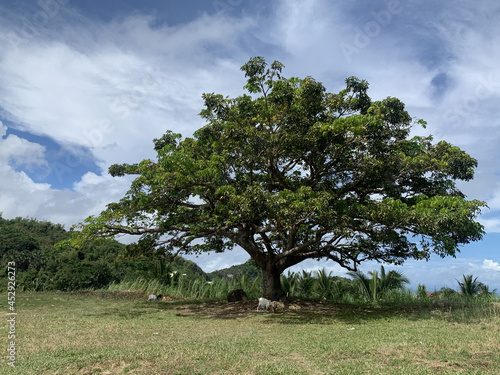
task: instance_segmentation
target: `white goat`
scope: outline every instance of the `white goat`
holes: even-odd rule
[[[271,301],[265,298],[258,298],[258,304],[257,311],[261,310],[263,307],[267,312],[271,304]]]
[[[162,297],[161,293],[160,295],[151,294],[150,296],[149,294],[148,301],[153,301],[158,300],[162,298]]]

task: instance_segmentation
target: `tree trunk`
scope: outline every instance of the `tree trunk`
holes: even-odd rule
[[[266,298],[271,299],[273,295],[278,291],[282,291],[280,281],[280,273],[276,267],[271,264],[261,271],[263,271],[263,296]]]

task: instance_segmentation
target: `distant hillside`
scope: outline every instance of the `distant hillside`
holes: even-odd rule
[[[213,280],[214,279],[226,278],[230,275],[233,275],[233,277],[241,277],[243,274],[250,278],[254,278],[263,275],[261,270],[251,258],[248,261],[242,264],[238,265],[231,266],[231,267],[215,271],[208,273],[208,277]]]
[[[189,278],[198,277],[203,277],[207,278],[207,274],[194,262],[183,258],[181,256],[177,256],[174,260],[169,266],[172,271],[175,271],[181,274],[186,274]]]
[[[220,270],[207,274],[194,262],[179,256],[168,262],[158,256],[153,249],[133,244],[126,245],[112,239],[102,239],[88,242],[83,247],[75,248],[68,243],[60,243],[71,236],[62,225],[26,218],[4,219],[0,214],[0,266],[4,270],[0,272],[0,291],[7,285],[7,264],[15,264],[16,274],[16,284],[20,290],[72,290],[104,288],[112,283],[141,279],[156,279],[162,282],[169,283],[172,273],[177,273],[189,279],[203,278],[209,280],[227,278],[231,275],[238,278],[244,275],[253,278],[262,274],[260,270],[251,259],[243,264]]]

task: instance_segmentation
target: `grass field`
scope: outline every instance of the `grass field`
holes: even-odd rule
[[[146,302],[144,295],[138,292],[108,292],[79,293],[25,293],[16,295],[16,370],[10,369],[4,356],[0,365],[0,374],[283,374],[500,374],[500,308],[494,304],[459,307],[450,305],[413,307],[336,305],[299,301],[282,313],[259,313],[255,312],[256,300],[232,305],[222,301],[200,303],[178,300],[163,302]],[[5,354],[8,347],[7,324],[5,319],[0,324],[0,343]],[[0,305],[4,312],[8,312],[6,298]]]

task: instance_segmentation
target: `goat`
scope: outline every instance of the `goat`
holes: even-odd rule
[[[283,311],[285,307],[284,303],[282,302],[276,301],[272,301],[270,304],[270,310],[273,314],[274,313],[278,311]]]
[[[258,298],[258,304],[257,311],[261,310],[263,308],[267,311],[268,311],[271,304],[271,303],[272,302],[265,298]]]
[[[160,293],[159,295],[151,294],[150,296],[149,294],[148,301],[152,301],[159,300],[163,297],[162,296]]]

